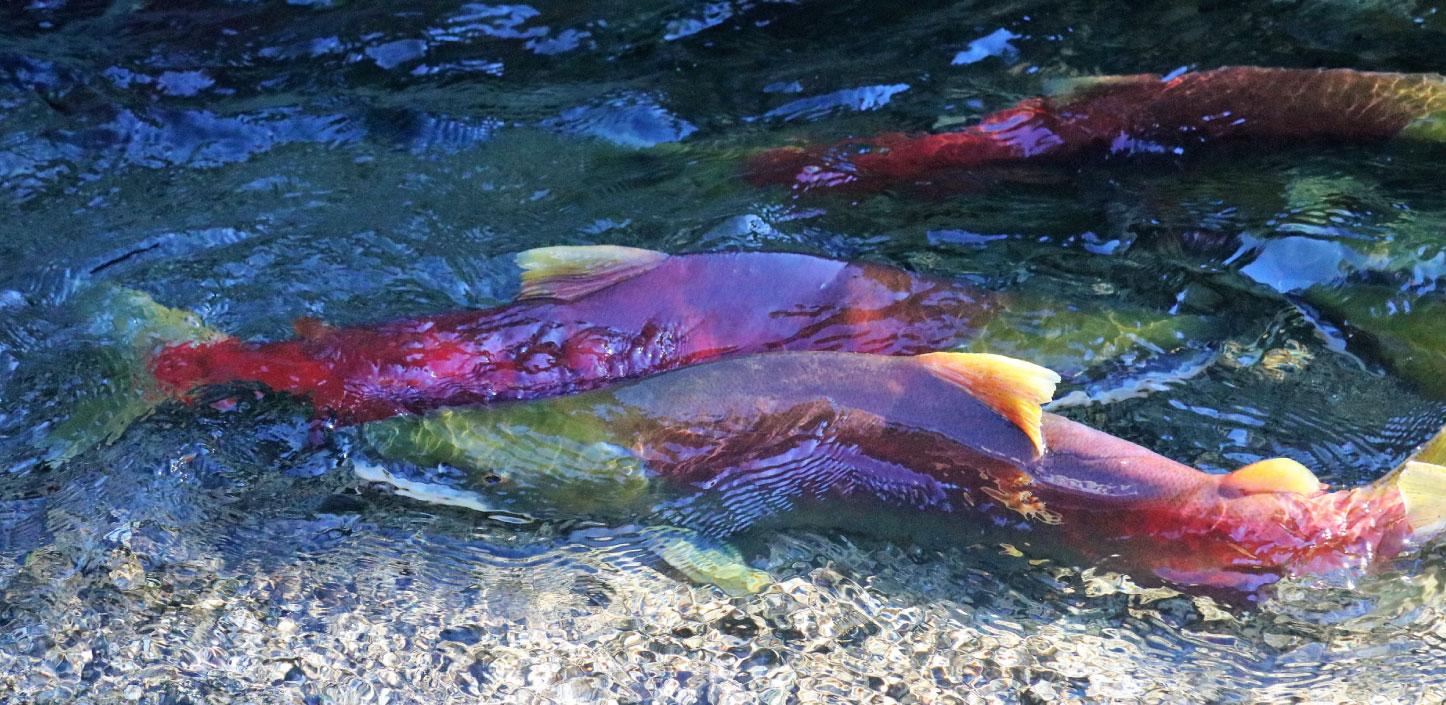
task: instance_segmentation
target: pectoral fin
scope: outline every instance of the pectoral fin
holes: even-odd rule
[[[616,246],[554,246],[527,250],[516,255],[515,262],[522,270],[522,284],[518,299],[549,298],[570,301],[646,272],[668,257],[665,253],[636,248]]]
[[[744,595],[757,593],[773,582],[767,573],[750,567],[735,547],[689,529],[668,526],[646,528],[641,533],[649,550],[666,564],[693,581],[715,585],[732,595]]]
[[[381,465],[360,460],[356,460],[353,465],[355,475],[364,482],[384,484],[390,486],[395,494],[431,504],[459,507],[483,513],[501,513],[500,509],[491,505],[480,494],[437,483],[430,483],[399,476]]]

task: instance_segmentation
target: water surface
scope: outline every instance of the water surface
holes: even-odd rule
[[[304,404],[234,392],[235,404],[165,407],[111,445],[54,470],[37,467],[22,449],[67,391],[95,384],[67,301],[96,282],[137,287],[243,338],[283,338],[298,315],[344,324],[500,303],[516,292],[509,254],[539,244],[623,244],[671,251],[778,250],[869,260],[1057,299],[1211,317],[1224,329],[1204,370],[1164,393],[1070,411],[1077,418],[1214,472],[1278,454],[1300,459],[1336,486],[1376,479],[1446,420],[1446,404],[1387,367],[1362,338],[1323,321],[1299,296],[1308,287],[1394,286],[1408,305],[1439,301],[1446,276],[1446,178],[1440,149],[1397,144],[1193,150],[1186,154],[1093,162],[952,193],[805,194],[749,186],[738,174],[741,157],[759,148],[892,131],[944,130],[1042,91],[1055,78],[1245,64],[1427,72],[1446,68],[1446,23],[1434,2],[974,3],[600,2],[505,5],[459,2],[52,2],[0,8],[0,385],[0,691],[20,702],[851,702],[1440,702],[1446,695],[1445,554],[1438,548],[1403,559],[1382,574],[1294,582],[1254,612],[1135,585],[1127,578],[1017,558],[998,545],[934,552],[859,536],[794,532],[748,546],[750,559],[779,581],[762,595],[735,599],[654,569],[623,536],[560,542],[573,527],[502,524],[360,488],[335,448],[310,446]]]

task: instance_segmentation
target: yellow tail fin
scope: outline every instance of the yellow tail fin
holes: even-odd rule
[[[1405,507],[1407,522],[1411,527],[1415,540],[1420,541],[1432,538],[1446,531],[1446,466],[1414,461],[1409,461],[1386,479],[1393,482],[1400,493]]]
[[[51,464],[62,463],[98,444],[113,442],[130,425],[146,415],[167,397],[158,390],[147,365],[150,354],[159,346],[182,342],[205,342],[225,338],[223,334],[205,325],[195,313],[161,305],[142,292],[105,285],[81,293],[74,304],[99,348],[99,363],[93,371],[99,378],[95,387],[76,389],[65,418],[57,421],[41,443],[42,459]]]
[[[1408,460],[1441,465],[1446,465],[1446,429],[1442,429],[1439,433],[1416,450]]]

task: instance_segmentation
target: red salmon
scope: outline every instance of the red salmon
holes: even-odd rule
[[[418,499],[554,517],[579,514],[670,527],[716,540],[773,526],[827,526],[927,542],[1006,541],[1034,554],[1127,571],[1140,578],[1195,589],[1251,596],[1283,577],[1372,567],[1446,528],[1446,468],[1420,459],[1373,485],[1331,493],[1301,464],[1283,458],[1259,462],[1223,476],[1204,473],[1116,437],[1040,410],[1059,377],[1033,364],[994,355],[937,352],[911,358],[802,351],[745,357],[682,369],[627,385],[574,396],[389,419],[362,427],[377,454],[422,468],[449,466],[446,485],[408,482],[375,465],[357,465],[363,478],[390,482]]]
[[[705,254],[674,256],[630,247],[543,247],[517,256],[524,273],[519,300],[499,307],[416,318],[370,326],[334,328],[308,320],[297,323],[298,339],[260,344],[228,338],[206,342],[179,341],[156,350],[148,364],[166,394],[180,397],[203,385],[249,381],[310,399],[322,414],[347,424],[441,407],[564,394],[734,354],[778,350],[839,350],[902,355],[945,348],[969,338],[993,313],[993,296],[968,285],[916,275],[884,265],[840,262],[803,255],[770,253]]]
[[[1446,141],[1446,80],[1439,74],[1376,73],[1342,69],[1305,69],[1230,67],[1163,78],[1152,74],[1076,79],[1061,95],[1033,98],[984,117],[979,123],[959,131],[926,135],[886,134],[825,147],[772,149],[753,158],[748,175],[754,183],[785,183],[805,188],[839,186],[866,191],[910,183],[943,182],[974,170],[1036,162],[1055,162],[1088,155],[1182,150],[1198,144],[1233,139],[1304,141],[1323,140],[1360,141],[1400,137],[1439,142]]]

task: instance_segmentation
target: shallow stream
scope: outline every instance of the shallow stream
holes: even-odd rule
[[[511,253],[545,244],[621,244],[673,252],[776,250],[873,261],[1052,299],[1201,316],[1217,324],[1192,375],[1152,394],[1067,411],[1073,417],[1213,472],[1284,454],[1338,486],[1376,479],[1446,422],[1446,403],[1385,366],[1370,344],[1322,321],[1297,295],[1307,287],[1386,283],[1420,306],[1441,298],[1446,275],[1446,149],[1400,144],[1271,146],[1104,159],[942,193],[830,194],[751,185],[740,176],[742,156],[763,147],[960,126],[1069,77],[1252,65],[1428,72],[1446,68],[1446,20],[1435,2],[1318,0],[1291,2],[566,2],[502,5],[463,2],[39,0],[0,7],[0,703],[290,703],[827,703],[1284,702],[1438,703],[1446,700],[1446,546],[1407,556],[1376,575],[1289,582],[1256,610],[1139,586],[1122,576],[1026,560],[995,544],[935,551],[858,535],[788,531],[751,544],[746,555],[777,582],[759,595],[735,598],[655,569],[623,541],[560,541],[569,527],[495,522],[363,488],[333,446],[309,443],[306,405],[277,395],[239,395],[235,404],[167,405],[109,445],[48,469],[25,450],[67,391],[99,383],[66,302],[97,282],[135,287],[245,339],[285,338],[300,315],[347,325],[501,303],[517,292]],[[1124,386],[1174,357],[1126,354],[1098,383]]]

